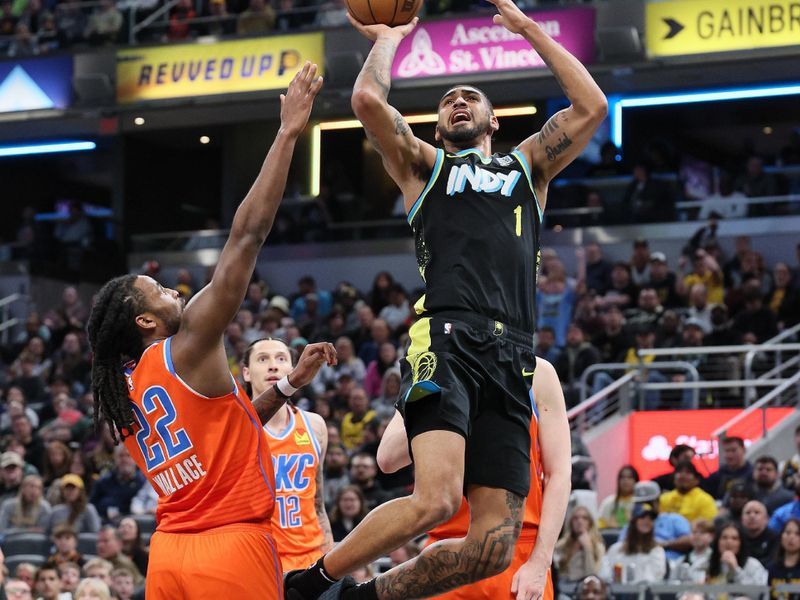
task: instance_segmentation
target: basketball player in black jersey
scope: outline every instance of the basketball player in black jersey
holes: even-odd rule
[[[417,477],[413,495],[382,505],[368,515],[348,537],[311,568],[286,576],[287,599],[331,598],[396,600],[429,597],[502,572],[509,564],[520,529],[523,501],[529,487],[530,393],[534,368],[535,288],[540,222],[550,180],[580,154],[607,113],[607,100],[584,67],[509,0],[491,0],[499,11],[493,21],[524,37],[552,71],[572,105],[551,117],[542,130],[521,142],[511,154],[492,154],[491,141],[499,126],[488,97],[474,86],[460,85],[448,90],[439,102],[436,134],[441,150],[415,137],[403,117],[387,103],[392,63],[400,41],[411,32],[416,22],[401,27],[365,26],[351,18],[351,24],[375,43],[355,85],[351,104],[391,176],[400,187],[416,241],[416,255],[427,292],[416,308],[421,318],[413,325],[398,408],[404,417]],[[415,558],[358,587],[346,578],[332,587],[332,583],[451,517],[457,509],[464,491],[471,507],[468,537],[432,545]],[[522,600],[540,597],[552,556],[536,556],[539,572],[517,597]]]

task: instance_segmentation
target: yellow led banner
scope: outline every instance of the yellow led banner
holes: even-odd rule
[[[800,0],[667,0],[663,1],[650,1],[646,6],[646,37],[649,56],[668,56],[718,52],[795,45],[800,45]]]
[[[324,38],[322,33],[305,34],[256,38],[212,44],[189,44],[119,50],[117,57],[117,99],[119,103],[277,89],[285,88],[306,60],[316,63],[322,72],[324,56]]]

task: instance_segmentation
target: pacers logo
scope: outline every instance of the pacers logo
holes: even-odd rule
[[[413,382],[425,381],[431,379],[436,369],[437,363],[436,355],[432,352],[423,352],[417,356],[413,366]]]

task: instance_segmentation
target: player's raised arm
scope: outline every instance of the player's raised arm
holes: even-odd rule
[[[530,557],[514,576],[511,590],[518,600],[540,600],[545,587],[547,570],[552,563],[553,553],[565,516],[571,485],[571,441],[564,397],[558,377],[552,364],[538,357],[534,381],[534,397],[538,412],[539,441],[544,478],[540,523],[534,548]]]
[[[291,82],[285,95],[281,95],[281,125],[256,180],[235,213],[228,240],[223,249],[211,283],[198,293],[186,307],[179,336],[190,344],[189,352],[196,356],[220,344],[222,334],[239,309],[252,275],[258,254],[270,230],[283,194],[294,148],[298,137],[306,126],[314,100],[322,85],[322,79],[316,76],[317,66],[307,62]],[[175,352],[180,352],[177,338],[173,346]]]
[[[355,28],[374,43],[355,83],[351,103],[355,115],[361,122],[368,138],[381,156],[386,170],[400,188],[406,199],[406,206],[414,202],[424,188],[431,168],[434,163],[436,152],[433,146],[415,137],[402,115],[388,103],[391,80],[391,68],[398,47],[403,38],[411,32],[417,23],[417,17],[409,24],[393,27],[382,25],[363,25],[348,14],[349,19]]]
[[[606,97],[583,65],[514,4],[512,0],[489,0],[497,7],[499,14],[494,16],[494,22],[502,25],[510,31],[522,35],[548,66],[571,103],[569,107],[557,113],[547,121],[541,131],[523,141],[518,147],[526,156],[534,172],[540,198],[543,203],[547,184],[564,168],[580,154],[593,135],[597,128],[607,115],[607,102]]]

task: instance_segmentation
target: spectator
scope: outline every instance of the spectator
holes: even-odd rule
[[[97,579],[109,586],[111,582],[110,574],[114,567],[109,561],[101,558],[94,558],[87,562],[83,569],[84,577]]]
[[[721,270],[716,260],[703,249],[696,251],[692,256],[692,271],[683,277],[678,279],[678,292],[684,296],[695,284],[702,283],[706,289],[708,302],[714,304],[724,302],[724,282]],[[679,261],[679,270],[682,275],[686,266],[686,258],[682,255]]]
[[[717,513],[717,509],[713,497],[702,490],[699,486],[702,478],[694,465],[691,461],[686,461],[677,464],[675,468],[675,490],[663,493],[660,498],[660,511],[680,514],[691,522],[701,518],[712,522]]]
[[[61,493],[62,503],[54,505],[48,529],[55,531],[56,526],[63,524],[70,526],[79,533],[100,531],[100,516],[94,506],[88,502],[83,481],[78,475],[69,473],[61,478]]]
[[[639,475],[635,468],[629,464],[620,468],[617,477],[617,493],[607,496],[600,505],[598,512],[598,525],[600,529],[611,528],[621,528],[629,522],[633,504],[633,494],[635,485],[639,480]]]
[[[375,276],[369,296],[369,304],[374,314],[379,314],[384,307],[389,304],[389,293],[394,283],[394,277],[388,272],[382,271]]]
[[[380,312],[378,317],[386,322],[392,331],[397,331],[403,327],[406,326],[411,317],[411,313],[407,295],[403,287],[399,284],[395,284],[390,288],[389,295],[389,302]]]
[[[746,546],[748,550],[748,555],[754,557],[766,566],[774,555],[779,541],[779,535],[768,528],[769,518],[766,507],[759,500],[753,500],[744,505],[742,512],[742,525]]]
[[[35,576],[38,569],[35,565],[29,562],[23,562],[18,564],[15,570],[14,575],[15,578],[22,581],[27,585],[29,589],[32,589],[35,583]]]
[[[9,498],[0,505],[0,531],[6,532],[10,529],[14,529],[31,532],[44,532],[49,522],[51,510],[49,503],[43,497],[43,488],[42,479],[37,475],[26,475],[23,480],[16,498]]]
[[[675,274],[669,270],[665,253],[660,252],[655,252],[650,255],[650,264],[649,279],[643,285],[655,290],[660,304],[668,308],[673,308],[682,305],[680,298],[676,290],[677,282]]]
[[[789,489],[793,489],[795,485],[795,475],[800,469],[800,424],[795,428],[794,435],[794,440],[796,452],[790,459],[783,464],[780,477],[784,487]]]
[[[342,442],[348,450],[353,450],[363,444],[364,428],[371,421],[376,418],[376,412],[369,408],[369,402],[364,388],[356,387],[351,392],[348,399],[348,404],[349,412],[345,414],[344,418],[341,425],[341,432]]]
[[[650,260],[651,256],[647,240],[642,238],[638,238],[634,241],[632,255],[630,260],[631,274],[631,280],[634,285],[638,287],[645,285],[650,278]]]
[[[56,568],[65,563],[73,563],[81,567],[86,563],[85,558],[77,551],[78,541],[77,535],[74,529],[70,526],[66,524],[62,524],[55,527],[52,534],[52,539],[57,551],[48,558],[47,563],[52,567]]]
[[[157,511],[158,495],[152,485],[143,485],[131,501],[131,514],[138,515],[150,514],[155,515]]]
[[[394,415],[395,409],[395,404],[399,396],[401,385],[401,372],[399,368],[394,367],[385,372],[382,380],[380,396],[371,402],[371,407],[376,413],[376,419],[385,419],[390,418]]]
[[[657,514],[654,525],[654,534],[656,542],[665,549],[667,558],[673,560],[680,558],[691,548],[691,530],[689,522],[682,516],[676,513],[659,512],[658,503],[661,492],[657,484],[652,481],[640,481],[635,485],[634,492],[635,504],[642,503],[648,503]],[[618,541],[626,540],[627,527],[624,527],[620,533]]]
[[[111,590],[114,596],[118,600],[131,600],[134,593],[134,575],[128,568],[115,568],[111,574],[112,583]]]
[[[673,467],[672,471],[660,475],[652,480],[657,483],[662,491],[670,491],[675,489],[675,467],[680,463],[693,460],[695,456],[695,451],[692,447],[685,444],[677,444],[671,449],[669,457],[669,464]]]
[[[69,600],[60,593],[61,587],[60,577],[56,566],[43,565],[38,571],[36,577],[35,589],[37,596],[37,600]],[[66,594],[68,598],[72,595]]]
[[[779,329],[789,328],[800,322],[800,293],[796,287],[792,285],[792,275],[788,265],[782,262],[777,262],[773,269],[774,287],[767,298],[766,305],[773,312],[777,319]]]
[[[136,520],[130,517],[125,517],[120,522],[118,529],[120,538],[122,542],[122,553],[132,560],[141,574],[146,576],[147,574],[149,559],[149,552],[144,548],[138,523]]]
[[[728,317],[728,307],[724,304],[717,304],[710,307],[710,317],[711,331],[704,339],[704,343],[709,346],[736,345],[741,343],[741,334],[733,330],[732,323]]]
[[[769,584],[773,589],[782,584],[791,584],[796,585],[800,584],[800,520],[791,517],[784,525],[780,533],[777,549],[774,560],[768,566]]]
[[[781,531],[786,522],[791,518],[800,519],[800,474],[796,473],[793,478],[793,487],[795,494],[795,499],[791,502],[784,505],[775,510],[770,519],[769,524],[769,528],[776,533]]]
[[[624,583],[653,583],[662,581],[665,577],[667,564],[664,548],[656,542],[654,531],[655,522],[658,516],[657,509],[650,503],[638,503],[633,509],[631,521],[627,530],[624,540],[616,543],[611,546],[602,561],[599,576],[606,581],[614,581],[614,570],[617,565],[621,565],[625,576]]]
[[[600,353],[590,342],[586,341],[583,329],[577,323],[571,323],[567,329],[566,340],[566,345],[561,352],[554,366],[562,383],[566,386],[565,393],[568,406],[573,406],[578,403],[580,395],[579,385],[583,372],[592,365],[600,362]]]
[[[605,549],[602,538],[590,512],[584,506],[576,506],[570,515],[568,521],[568,525],[555,547],[555,561],[558,566],[559,579],[569,581],[578,581],[589,575],[597,575],[601,562],[605,553]]]
[[[618,362],[623,359],[627,349],[631,346],[631,341],[628,335],[624,330],[625,320],[621,311],[616,305],[608,309],[603,318],[603,331],[594,338],[593,344],[600,352],[600,362]]]
[[[579,600],[607,600],[609,597],[608,587],[606,583],[595,575],[589,575],[582,580],[578,585],[576,589],[576,598]]]
[[[632,283],[630,266],[622,262],[618,262],[613,266],[611,274],[611,286],[602,299],[602,303],[607,306],[617,306],[621,311],[630,308],[634,305],[638,292],[635,285]]]
[[[740,525],[731,522],[718,529],[712,544],[712,552],[707,573],[706,583],[717,584],[762,585],[767,585],[768,573],[758,560],[747,555],[744,539],[744,535]]]
[[[0,36],[7,37],[14,34],[18,19],[13,13],[13,5],[11,0],[3,0],[0,4]]]
[[[77,289],[73,286],[67,286],[62,293],[62,301],[56,311],[61,318],[68,324],[68,327],[74,330],[83,331],[88,317],[88,311],[80,298]]]
[[[661,181],[654,180],[651,176],[649,168],[643,164],[637,164],[633,170],[633,179],[626,189],[622,205],[627,207],[629,217],[632,223],[644,223],[662,220],[669,220],[674,209],[674,205],[668,189]]]
[[[329,436],[329,440],[328,449],[325,458],[324,483],[325,500],[326,506],[332,507],[340,490],[348,485],[350,481],[348,470],[348,459],[346,451],[344,447],[341,443],[332,443]]]
[[[317,13],[314,23],[314,27],[323,29],[327,28],[342,27],[348,25],[347,14],[347,6],[345,0],[332,0],[322,5]]]
[[[675,348],[682,345],[682,334],[680,330],[682,323],[681,318],[676,311],[671,310],[665,310],[661,318],[656,334],[655,346],[661,348]]]
[[[626,325],[630,330],[636,331],[640,326],[645,326],[655,331],[663,314],[664,310],[660,303],[656,291],[652,288],[645,287],[641,289],[638,296],[637,307],[625,311]]]
[[[138,586],[144,582],[144,579],[133,561],[122,553],[122,540],[117,529],[112,526],[105,526],[98,532],[96,551],[96,555],[108,562],[112,565],[114,569],[121,568],[125,568],[129,570],[133,573],[135,585]]]
[[[167,34],[168,40],[173,41],[185,40],[190,37],[192,24],[191,23],[197,16],[192,4],[192,0],[178,0],[178,2],[172,9],[170,13]]]
[[[345,318],[343,313],[337,306],[328,314],[325,325],[316,331],[313,336],[316,341],[324,341],[334,343],[339,337],[346,336],[345,323]]]
[[[718,525],[729,521],[734,521],[741,524],[742,516],[742,512],[746,504],[755,498],[755,494],[751,482],[746,481],[736,480],[731,486],[723,498],[721,504],[716,522]]]
[[[108,585],[103,581],[99,579],[90,577],[81,581],[76,590],[74,600],[111,600],[111,593]]]
[[[330,515],[331,528],[334,541],[337,542],[341,541],[354,527],[360,523],[369,511],[366,505],[364,496],[360,488],[355,485],[349,485],[340,489],[335,499],[334,505]]]
[[[712,552],[711,545],[713,541],[715,530],[712,523],[704,519],[698,519],[691,523],[692,533],[691,537],[692,543],[692,548],[688,554],[675,564],[675,576],[680,582],[700,583],[704,582]]]
[[[204,31],[205,35],[215,36],[219,37],[232,35],[235,31],[235,23],[228,13],[225,0],[210,0],[209,7],[209,16],[215,18],[207,23]]]
[[[748,197],[762,197],[779,195],[779,188],[774,177],[764,171],[764,160],[759,156],[755,155],[751,155],[746,162],[745,172],[740,175],[735,181],[734,186],[735,190],[743,193]],[[759,210],[751,210],[750,215],[759,215],[763,213]]]
[[[48,488],[54,481],[59,480],[68,473],[72,462],[72,451],[62,442],[55,440],[46,443],[45,455],[43,463],[43,483]]]
[[[116,42],[123,23],[123,16],[116,6],[113,0],[100,0],[99,5],[89,18],[84,36],[93,44],[103,44]],[[74,225],[77,219],[70,228],[70,233],[61,235],[56,232],[56,236],[62,243],[75,242],[83,243],[90,231],[88,221],[78,229]],[[71,219],[74,218],[72,204],[71,206]],[[85,221],[85,215],[81,218]]]
[[[748,280],[743,286],[743,296],[745,307],[735,318],[733,328],[744,336],[749,333],[754,334],[758,343],[763,343],[768,339],[777,335],[776,315],[768,308],[763,305],[763,299],[760,287],[756,280]]]
[[[565,345],[567,331],[572,315],[577,297],[574,287],[569,285],[563,272],[556,272],[541,278],[536,297],[536,306],[538,313],[537,322],[539,326],[551,326],[555,332],[556,346],[561,348]]]
[[[16,496],[23,480],[24,472],[23,468],[25,463],[21,456],[15,452],[7,451],[0,456],[0,483],[2,483],[0,490],[0,502]]]
[[[602,296],[610,289],[611,279],[612,264],[603,257],[603,252],[601,246],[596,242],[590,242],[585,246],[586,268],[586,284],[587,290],[596,292],[596,294]]]
[[[121,445],[114,448],[114,468],[95,482],[90,495],[90,500],[104,521],[116,521],[120,515],[129,514],[132,499],[146,482],[145,478],[138,470],[135,463],[125,447]]]
[[[363,496],[365,506],[368,512],[390,499],[389,495],[382,487],[376,479],[377,471],[377,463],[375,457],[368,453],[360,452],[354,455],[351,460],[350,473],[351,482],[359,488]]]
[[[704,489],[716,499],[721,499],[736,481],[747,482],[752,480],[753,470],[752,464],[746,460],[744,441],[739,437],[731,436],[723,439],[721,443],[723,463],[716,472],[709,475],[704,484]]]
[[[87,18],[80,5],[77,1],[67,1],[59,4],[56,11],[56,29],[58,33],[58,38],[60,46],[70,46],[83,42],[88,23]]]
[[[78,564],[71,562],[64,562],[58,566],[58,570],[59,574],[62,593],[69,593],[67,600],[72,600],[75,593],[80,582],[81,569]]]
[[[33,597],[31,593],[31,586],[24,581],[17,579],[8,579],[3,586],[4,597],[10,600],[33,600]]]
[[[767,512],[772,513],[776,509],[792,501],[795,495],[783,486],[783,483],[778,476],[778,465],[776,460],[770,456],[761,456],[754,462],[753,476],[753,480],[755,484],[756,499],[765,505]]]
[[[37,42],[37,38],[32,34],[28,25],[23,22],[18,22],[15,28],[14,36],[8,49],[7,55],[12,58],[22,58],[35,56],[39,54],[39,48]]]
[[[708,303],[707,287],[701,283],[696,283],[691,287],[689,295],[689,307],[686,313],[686,319],[701,323],[704,334],[711,331],[711,307]]]
[[[381,390],[384,374],[389,370],[398,366],[398,355],[396,347],[390,342],[384,342],[379,349],[378,358],[370,363],[367,368],[364,383],[365,390],[370,399],[375,399],[381,394]]]

